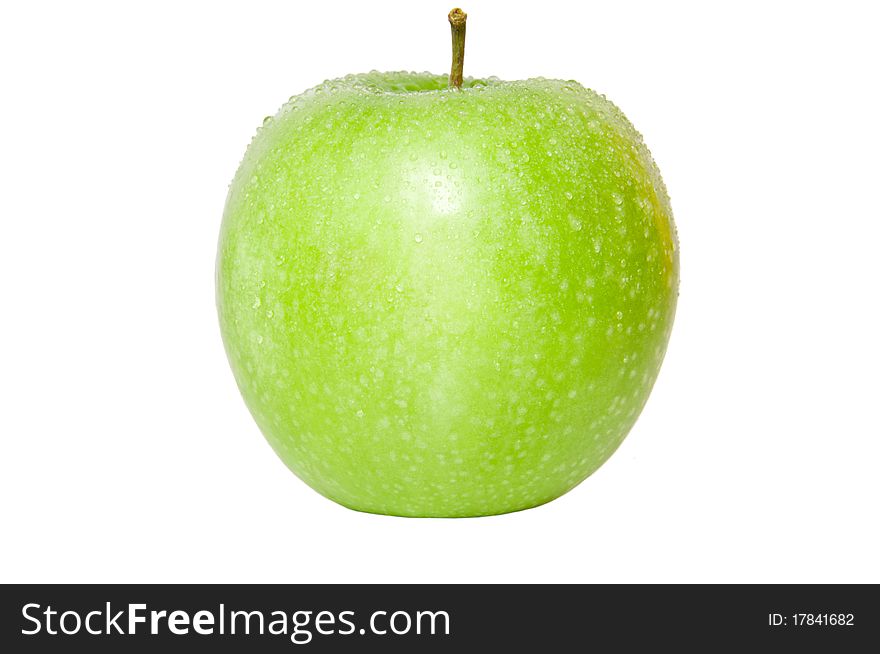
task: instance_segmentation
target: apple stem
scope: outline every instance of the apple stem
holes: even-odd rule
[[[453,89],[460,89],[463,81],[463,71],[464,57],[467,14],[459,8],[454,8],[449,12],[448,19],[451,26],[452,42],[452,61],[451,72],[449,78],[449,87]]]

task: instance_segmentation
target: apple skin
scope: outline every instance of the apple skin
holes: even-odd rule
[[[559,497],[595,471],[619,447],[648,398],[666,349],[677,300],[679,270],[676,232],[664,183],[639,134],[611,102],[574,82],[539,79],[512,82],[467,79],[461,90],[448,90],[446,75],[377,72],[330,81],[293,98],[258,130],[230,187],[221,229],[216,274],[217,303],[223,340],[237,384],[260,429],[284,463],[316,491],[343,505],[361,511],[404,516],[479,516],[522,510]]]

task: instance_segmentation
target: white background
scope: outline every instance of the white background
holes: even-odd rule
[[[264,441],[239,396],[222,349],[215,313],[213,282],[216,240],[227,186],[256,127],[290,96],[327,78],[370,69],[448,70],[450,0],[369,2],[7,3],[0,24],[0,581],[387,582],[880,582],[880,431],[878,427],[880,303],[880,157],[877,12],[870,3],[525,2],[470,0],[466,74],[512,78],[540,76],[576,79],[612,98],[643,133],[669,186],[681,241],[682,283],[678,317],[663,371],[642,418],[615,456],[581,487],[543,508],[501,517],[465,520],[411,520],[354,513],[323,499],[290,474]]]

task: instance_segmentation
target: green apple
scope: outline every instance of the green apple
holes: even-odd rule
[[[636,130],[613,103],[574,82],[543,79],[512,81],[464,79],[458,89],[442,75],[374,72],[328,81],[292,99],[258,130],[230,187],[221,229],[216,275],[220,327],[232,369],[246,403],[271,446],[293,472],[324,496],[356,510],[406,516],[478,516],[522,510],[557,498],[593,473],[619,446],[644,406],[663,359],[675,311],[678,283],[677,241],[668,197],[657,168]]]

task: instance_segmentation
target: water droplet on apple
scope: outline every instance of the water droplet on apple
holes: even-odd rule
[[[613,202],[617,205],[622,205],[623,203],[623,197],[620,193],[614,192],[611,197],[612,197]]]
[[[265,126],[269,124],[273,119],[273,117],[271,116],[266,116],[263,120],[263,125]]]
[[[414,237],[415,242],[417,243],[421,243],[423,240],[423,238],[421,234],[420,233],[416,233]]]
[[[573,215],[569,215],[569,223],[571,227],[574,231],[581,231],[582,227],[583,227],[582,223],[578,218]]]
[[[573,198],[573,194],[569,191],[565,191],[565,197],[570,200]]]
[[[255,297],[252,307],[254,309],[258,309],[261,305],[261,301],[260,297]]]
[[[398,293],[402,293],[403,291],[403,287],[399,284],[398,283],[395,287],[395,289]]]
[[[353,199],[356,201],[360,199],[361,196],[359,192],[355,192],[353,195]]]
[[[356,412],[356,416],[359,418],[363,418],[364,416],[364,412],[362,409],[358,409]]]

